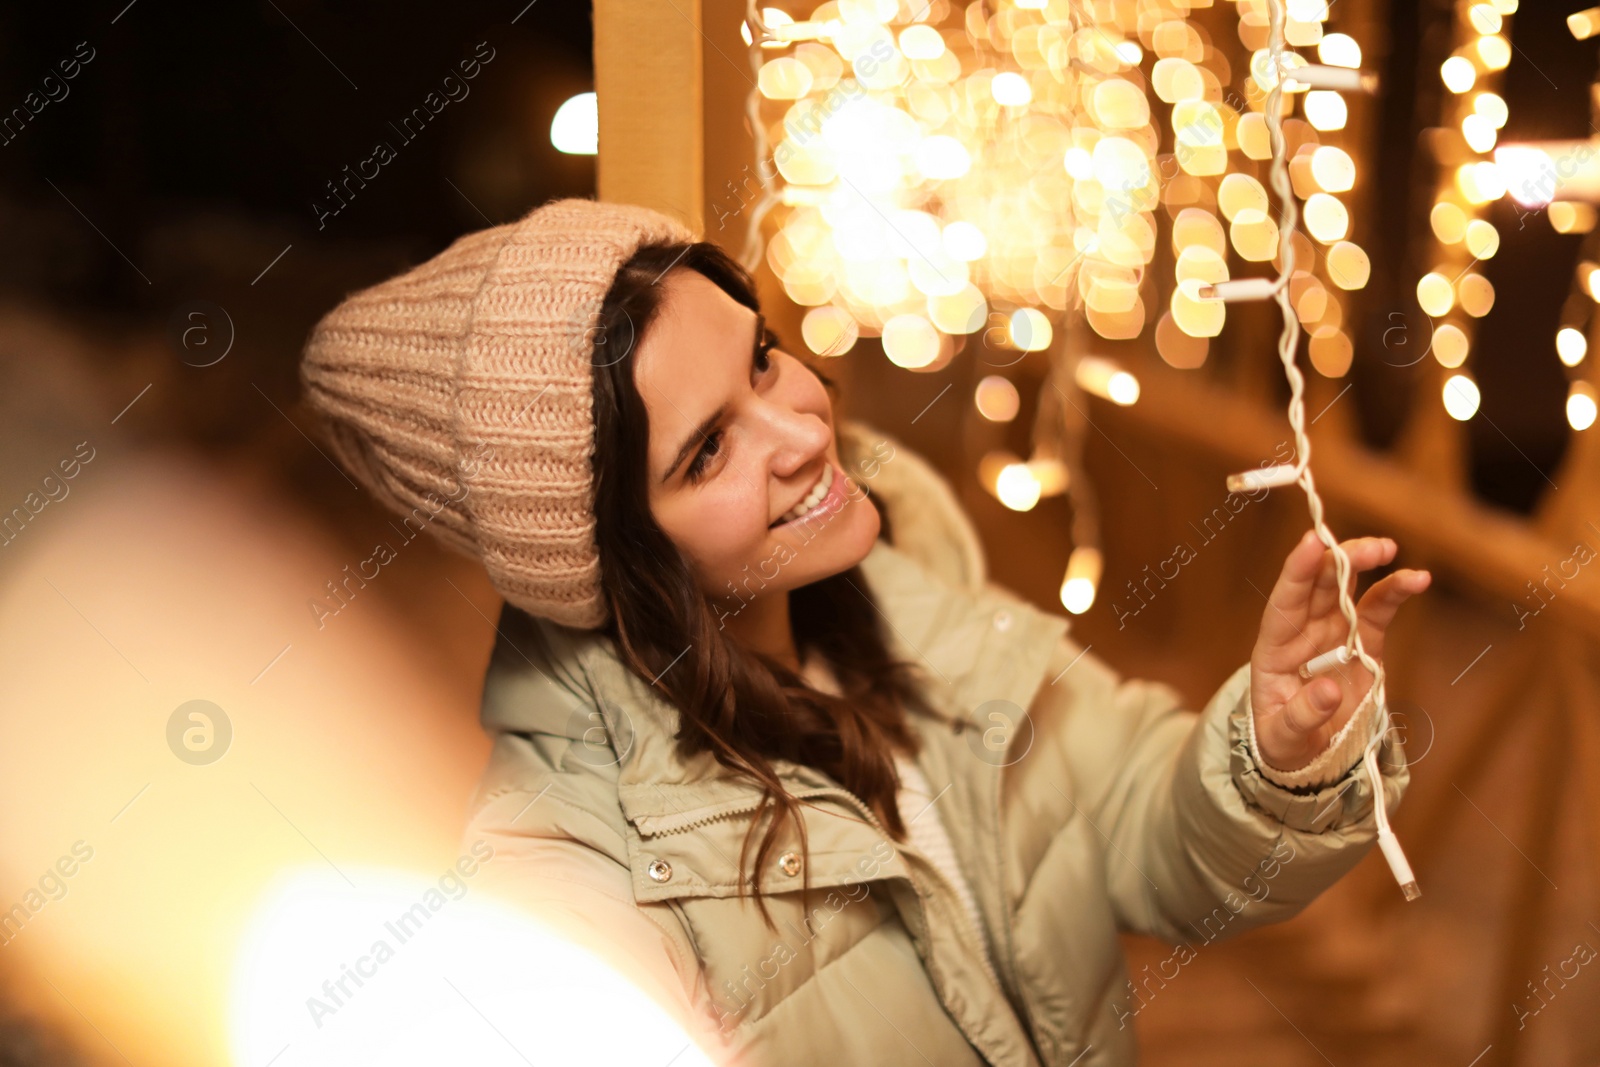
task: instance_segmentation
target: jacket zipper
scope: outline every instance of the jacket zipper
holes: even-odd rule
[[[712,812],[680,825],[672,825],[665,829],[641,830],[641,836],[658,837],[685,832],[719,821],[755,811],[760,807],[761,801],[739,801],[730,806]],[[836,794],[855,799],[848,791],[826,786],[819,787],[813,786],[789,794],[797,799],[809,799],[820,795]],[[881,833],[885,831],[870,811],[862,809],[869,820]],[[664,820],[670,816],[644,816],[646,820],[659,818]]]

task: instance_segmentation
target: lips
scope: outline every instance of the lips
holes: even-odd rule
[[[834,499],[843,495],[838,492],[841,480],[832,464],[827,463],[822,473],[805,496],[768,528],[773,528],[799,521],[826,510]]]

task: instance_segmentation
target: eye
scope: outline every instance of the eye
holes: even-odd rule
[[[716,455],[720,448],[723,431],[719,429],[712,432],[708,437],[706,442],[693,458],[685,471],[685,476],[692,484],[699,481],[710,458]]]
[[[765,339],[757,351],[753,363],[756,373],[763,373],[771,367],[772,362],[770,356],[771,351],[779,345],[779,339],[769,331]]]

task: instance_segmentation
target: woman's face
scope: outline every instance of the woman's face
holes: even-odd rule
[[[648,410],[650,503],[654,518],[691,564],[702,589],[726,615],[758,596],[793,589],[853,567],[869,552],[879,533],[880,517],[859,486],[840,471],[830,399],[820,380],[793,356],[773,346],[756,313],[740,304],[697,271],[678,267],[658,283],[666,288],[662,308],[635,352],[634,380]]]

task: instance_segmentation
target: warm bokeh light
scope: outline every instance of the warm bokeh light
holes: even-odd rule
[[[1576,431],[1584,431],[1594,424],[1597,412],[1596,393],[1592,386],[1583,381],[1576,381],[1571,384],[1565,407],[1568,424]]]
[[[597,95],[591,91],[570,97],[559,106],[551,122],[550,135],[552,146],[562,153],[596,155],[598,151],[598,122]]]
[[[1064,608],[1072,614],[1080,615],[1089,610],[1094,601],[1103,568],[1103,556],[1099,550],[1088,546],[1078,546],[1070,555],[1066,572],[1060,591],[1060,600]]]
[[[996,496],[1004,506],[1014,511],[1027,511],[1032,509],[1040,499],[1042,488],[1034,472],[1026,463],[1007,464],[999,473],[995,488]]]
[[[1348,118],[1348,110],[1345,100],[1338,92],[1330,90],[1313,90],[1305,94],[1304,111],[1307,121],[1318,131],[1336,131],[1344,128]]]
[[[940,351],[939,334],[927,319],[915,314],[893,316],[883,327],[881,341],[884,352],[893,363],[907,369],[920,369],[934,362]]]
[[[1596,209],[1590,204],[1565,201],[1556,201],[1549,204],[1546,210],[1546,215],[1552,227],[1556,232],[1581,234],[1588,233],[1594,229],[1597,219]]]
[[[1447,58],[1440,67],[1440,76],[1445,85],[1452,93],[1461,94],[1468,92],[1476,84],[1477,73],[1472,61],[1460,55]]]
[[[1329,278],[1339,289],[1356,290],[1365,287],[1370,277],[1370,260],[1364,249],[1350,241],[1341,241],[1328,250],[1326,259]]]
[[[1311,157],[1312,172],[1318,185],[1328,193],[1346,192],[1353,188],[1356,176],[1355,163],[1348,153],[1337,147],[1324,145],[1316,148]]]
[[[1479,407],[1480,397],[1478,387],[1470,377],[1464,374],[1456,374],[1447,379],[1442,390],[1443,401],[1447,412],[1451,417],[1459,421],[1467,421],[1475,415]]]
[[[1416,288],[1417,301],[1427,315],[1437,318],[1446,315],[1454,305],[1454,292],[1450,281],[1442,274],[1435,271],[1424,275],[1419,281]]]
[[[1444,323],[1435,329],[1431,345],[1432,353],[1436,361],[1443,367],[1450,369],[1458,368],[1464,364],[1469,353],[1470,343],[1465,331],[1453,323]]]
[[[231,991],[230,1039],[235,1065],[267,1064],[291,1047],[295,1065],[338,1067],[358,1063],[397,1065],[639,1062],[671,1048],[675,1064],[711,1064],[678,1023],[639,988],[556,928],[493,897],[475,884],[495,861],[493,846],[478,845],[486,863],[464,856],[476,877],[451,871],[436,881],[415,874],[351,865],[340,873],[319,865],[288,872],[265,894],[240,942]],[[629,1024],[614,1025],[620,1011]]]
[[[859,327],[853,318],[843,309],[831,306],[811,307],[803,317],[801,325],[802,338],[807,346],[813,353],[823,356],[839,356],[851,350],[859,337]]]
[[[1557,331],[1555,345],[1559,358],[1564,365],[1571,367],[1576,366],[1583,361],[1587,352],[1587,341],[1585,335],[1579,330],[1569,327],[1564,327]]]
[[[985,419],[995,422],[1008,422],[1015,419],[1020,409],[1020,397],[1014,384],[1003,376],[989,375],[979,382],[974,393],[974,402],[977,409]]]
[[[1482,275],[1468,272],[1456,281],[1457,303],[1470,316],[1480,318],[1488,314],[1494,305],[1495,292],[1492,284]]]
[[[1362,52],[1358,43],[1351,37],[1342,33],[1325,34],[1318,46],[1318,54],[1322,62],[1329,65],[1350,68],[1360,68],[1362,59]]]
[[[1467,249],[1475,258],[1480,260],[1492,258],[1497,252],[1500,242],[1498,230],[1490,223],[1481,219],[1474,219],[1467,224],[1464,235],[1464,241]]]
[[[1460,242],[1465,234],[1467,219],[1465,212],[1457,205],[1449,202],[1436,203],[1430,214],[1430,226],[1437,240],[1444,244],[1454,244]]]
[[[1076,382],[1084,391],[1124,406],[1131,405],[1137,401],[1140,391],[1137,379],[1114,360],[1102,357],[1084,356],[1077,361],[1074,374]]]
[[[1525,207],[1540,207],[1550,202],[1554,195],[1558,181],[1554,163],[1546,152],[1538,148],[1524,145],[1503,145],[1495,150],[1495,162],[1505,176],[1505,188],[1516,202]]]

